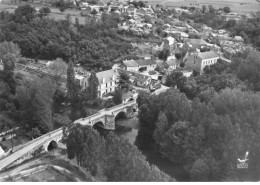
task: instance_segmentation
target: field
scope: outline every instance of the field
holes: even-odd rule
[[[204,5],[209,6],[207,5],[212,5],[217,8],[222,8],[226,6],[228,6],[230,7],[232,11],[240,13],[247,13],[260,11],[260,3],[255,0],[210,0],[161,0],[163,1],[157,0],[148,0],[146,1],[154,3],[157,2],[163,4],[168,7],[179,7],[183,5],[184,6],[190,6],[201,7]]]
[[[68,9],[66,10],[62,13],[58,8],[50,7],[51,11],[51,13],[47,16],[50,18],[57,20],[64,20],[66,19],[66,15],[69,14],[71,15],[71,20],[74,24],[76,16],[79,20],[80,25],[81,24],[85,24],[85,22],[86,18],[81,16],[80,13],[82,11],[78,10],[70,10]],[[13,13],[15,9],[16,7],[17,9],[18,5],[12,4],[1,4],[0,2],[0,11],[5,10],[9,12]],[[31,4],[31,6],[36,7],[34,8],[39,9],[42,7],[39,4],[35,5]]]

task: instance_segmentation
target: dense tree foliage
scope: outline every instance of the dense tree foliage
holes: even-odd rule
[[[105,139],[99,135],[97,131],[90,127],[77,124],[70,129],[69,134],[66,139],[66,143],[68,152],[68,158],[71,159],[76,158],[79,165],[83,167],[87,170],[92,172],[93,176],[101,168],[106,177],[108,181],[174,181],[169,176],[162,172],[155,166],[151,166],[146,162],[144,157],[137,148],[125,140],[116,136],[111,133]]]
[[[16,90],[16,83],[14,75],[14,70],[16,59],[14,54],[8,52],[4,52],[1,48],[0,51],[3,55],[4,54],[2,58],[3,62],[3,71],[0,70],[0,120],[1,118],[0,125],[1,131],[9,130],[10,129],[15,127],[16,126],[16,122],[19,118],[18,117],[18,109],[19,107],[17,102],[15,98]],[[7,43],[3,44],[0,44],[0,47],[7,44]],[[4,50],[8,48],[3,48]]]
[[[114,93],[113,94],[113,98],[112,99],[114,104],[116,105],[121,104],[123,100],[122,99],[122,90],[120,89],[116,89]]]
[[[257,155],[259,155],[260,150],[258,133],[260,128],[257,125],[259,117],[260,105],[260,96],[250,92],[244,92],[238,89],[231,89],[227,88],[219,93],[214,93],[207,104],[201,102],[196,97],[193,101],[189,101],[186,96],[177,90],[171,89],[157,96],[148,96],[143,95],[142,101],[138,101],[140,108],[140,120],[149,120],[143,127],[150,129],[147,125],[154,125],[152,135],[161,154],[176,164],[184,165],[186,170],[190,175],[190,179],[194,181],[223,181],[260,180],[258,175],[260,164]],[[245,170],[237,169],[237,158],[242,159],[247,150],[250,154],[249,168]],[[144,113],[142,107],[146,107]]]
[[[97,99],[98,95],[98,91],[99,81],[97,77],[95,72],[93,71],[91,71],[91,74],[88,80],[89,85],[88,86],[88,91],[90,95],[90,98],[94,100]]]
[[[130,82],[131,84],[130,79],[130,78],[128,74],[127,73],[123,71],[123,72],[120,73],[119,80],[119,86],[121,89],[127,91],[125,92],[129,91],[130,87]]]
[[[0,42],[7,41],[12,41],[17,44],[21,49],[21,53],[24,57],[50,60],[58,58],[62,58],[66,63],[75,55],[78,62],[80,63],[89,70],[102,70],[109,69],[113,63],[112,61],[122,55],[127,54],[132,47],[130,43],[123,40],[121,38],[116,32],[115,28],[119,20],[116,14],[109,15],[107,14],[102,15],[102,20],[97,22],[88,23],[84,25],[77,25],[77,27],[66,20],[57,21],[49,19],[46,17],[40,18],[36,16],[35,9],[26,4],[25,6],[21,6],[15,10],[15,13],[1,12],[0,15]]]
[[[49,78],[36,78],[33,80],[24,80],[22,85],[18,87],[16,97],[19,103],[20,109],[20,120],[19,122],[21,127],[26,131],[27,135],[33,138],[37,137],[48,132],[52,130],[53,126],[52,115],[52,108],[53,98],[55,91],[55,87],[52,82]]]

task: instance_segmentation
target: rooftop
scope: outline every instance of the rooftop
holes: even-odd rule
[[[205,40],[201,39],[190,39],[187,41],[191,44],[196,45],[207,45],[207,42]]]
[[[128,67],[138,67],[138,64],[134,61],[136,60],[127,60],[123,61],[123,64]]]
[[[100,83],[102,83],[104,77],[105,79],[105,83],[108,83],[114,81],[113,78],[113,74],[114,76],[114,78],[117,79],[119,75],[118,74],[116,71],[116,69],[111,69],[109,70],[108,70],[96,73],[96,75]]]
[[[153,65],[157,63],[155,61],[151,59],[146,59],[148,60],[138,60],[134,61],[140,66],[151,65]]]
[[[198,53],[198,57],[199,57],[203,60],[207,59],[216,58],[220,56],[213,51],[209,51],[207,52]]]

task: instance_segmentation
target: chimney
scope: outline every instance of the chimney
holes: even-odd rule
[[[105,78],[103,77],[102,79],[102,83],[105,83]]]

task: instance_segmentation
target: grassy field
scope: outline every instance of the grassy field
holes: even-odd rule
[[[86,20],[86,18],[81,16],[80,13],[82,11],[78,10],[70,10],[68,9],[63,12],[61,12],[58,8],[52,7],[50,7],[51,11],[51,13],[47,16],[50,18],[57,20],[64,20],[66,19],[66,15],[69,14],[71,15],[71,20],[74,24],[76,16],[79,20],[80,25],[81,24],[85,24]],[[4,11],[3,10],[13,13],[14,11],[18,6],[19,5],[13,4],[1,4],[0,2],[0,11]],[[32,5],[34,4],[30,5],[38,9],[39,8],[41,8],[41,6],[37,4],[38,5]]]
[[[186,6],[190,6],[201,7],[204,5],[209,6],[207,5],[212,5],[217,8],[222,8],[226,6],[230,7],[232,11],[240,13],[244,13],[255,12],[260,11],[260,3],[255,0],[249,0],[245,1],[241,0],[166,0],[168,1],[163,1],[165,6],[172,7]]]

